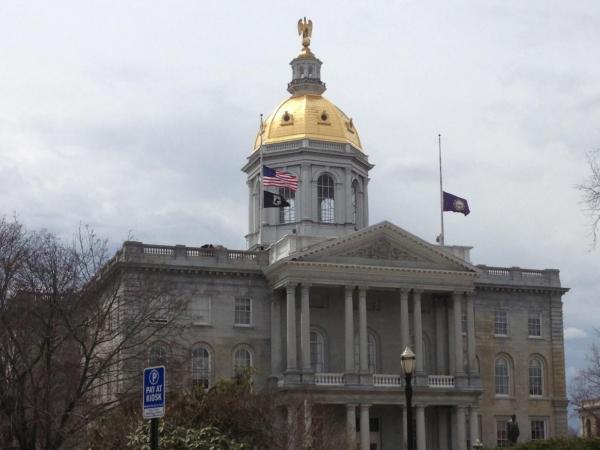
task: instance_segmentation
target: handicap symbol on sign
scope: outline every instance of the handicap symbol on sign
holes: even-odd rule
[[[151,371],[149,377],[149,381],[151,385],[156,385],[158,382],[160,377],[158,371],[154,369],[154,370]]]

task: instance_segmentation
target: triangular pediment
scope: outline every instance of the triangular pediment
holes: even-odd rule
[[[477,272],[476,268],[468,262],[455,256],[447,250],[437,245],[431,244],[399,227],[386,221],[363,229],[344,237],[327,240],[293,256],[293,260],[323,262],[391,267],[400,267],[426,269]]]
[[[411,262],[416,262],[422,260],[419,256],[412,253],[403,248],[386,236],[380,236],[373,239],[369,240],[363,245],[339,254],[340,257],[359,258],[363,258],[379,260],[404,261]]]

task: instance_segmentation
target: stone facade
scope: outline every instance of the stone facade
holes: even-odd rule
[[[270,385],[282,393],[307,397],[312,404],[330,405],[338,418],[346,418],[351,435],[362,414],[376,421],[377,432],[355,435],[358,442],[365,439],[361,448],[398,449],[405,440],[404,397],[398,357],[405,346],[411,346],[418,356],[414,401],[417,449],[461,449],[478,437],[489,447],[497,443],[499,423],[516,413],[523,441],[531,438],[531,421],[543,422],[545,437],[566,434],[566,408],[560,297],[566,290],[560,286],[558,271],[476,266],[453,255],[452,250],[429,244],[386,221],[337,239],[324,239],[302,251],[297,250],[306,239],[292,235],[264,251],[240,251],[147,245],[136,242],[126,242],[114,262],[144,273],[190,299],[190,309],[197,298],[210,298],[209,317],[196,324],[192,313],[180,343],[191,354],[195,348],[205,348],[210,356],[208,384],[233,375],[236,349],[243,348],[249,350],[257,387]],[[509,362],[507,394],[496,394],[496,358],[505,357]],[[542,362],[541,394],[531,395],[529,362],[534,357]],[[248,325],[236,325],[236,298],[251,298],[251,317]],[[507,312],[506,335],[496,334],[496,311]],[[530,317],[539,317],[539,333],[530,334]],[[183,382],[192,382],[193,375],[184,371]]]
[[[567,290],[561,286],[558,271],[476,266],[470,262],[469,247],[434,245],[387,221],[369,226],[368,203],[369,170],[373,167],[363,150],[352,120],[320,95],[326,87],[320,80],[321,62],[307,52],[293,61],[292,97],[281,104],[260,128],[254,151],[242,169],[247,175],[249,214],[248,251],[151,245],[126,241],[112,263],[137,272],[190,299],[190,314],[178,344],[190,360],[177,381],[211,386],[217,379],[232,377],[237,367],[254,366],[256,388],[271,387],[285,398],[295,398],[328,408],[330,420],[344,426],[351,448],[386,450],[405,448],[408,437],[400,354],[408,346],[417,354],[414,382],[414,438],[417,450],[464,450],[479,438],[489,447],[506,444],[506,420],[515,413],[521,430],[520,441],[567,435],[562,310],[562,296]],[[298,176],[298,190],[278,191],[293,204],[288,209],[261,208],[261,164]],[[149,363],[158,356],[168,359],[169,343],[156,342],[149,350]],[[288,408],[288,420],[294,421],[295,408]]]

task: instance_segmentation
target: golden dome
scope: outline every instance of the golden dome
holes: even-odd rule
[[[310,94],[294,95],[284,101],[263,121],[262,142],[265,145],[304,139],[308,139],[349,144],[362,151],[360,139],[351,119],[332,103],[321,95]],[[254,146],[255,151],[261,146],[261,134],[259,129]]]

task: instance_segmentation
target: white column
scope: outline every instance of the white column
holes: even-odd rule
[[[356,450],[356,404],[346,404],[346,425],[347,439],[349,450]]]
[[[475,441],[480,438],[479,433],[479,423],[478,408],[475,406],[471,406],[470,413],[470,418],[469,422],[470,426],[470,442],[472,447]]]
[[[287,370],[292,371],[297,370],[296,334],[296,302],[295,295],[296,283],[291,283],[286,286],[286,294],[287,298],[286,305],[286,315],[287,319],[286,340],[287,364]]]
[[[400,328],[401,336],[401,351],[403,352],[406,347],[410,344],[409,314],[408,301],[408,290],[404,289],[400,289],[400,308],[401,318]]]
[[[463,350],[462,323],[462,292],[453,292],[453,305],[454,327],[454,343],[455,373],[457,375],[464,375]]]
[[[467,336],[468,350],[469,372],[472,374],[477,374],[478,372],[476,358],[475,330],[474,309],[474,304],[473,297],[472,293],[467,293],[466,304],[467,312]]]
[[[415,344],[414,342],[416,358],[416,374],[422,374],[424,365],[423,363],[424,357],[422,336],[421,297],[422,291],[418,290],[413,290],[413,323]]]
[[[270,332],[271,342],[271,374],[273,377],[277,377],[282,373],[281,360],[281,314],[280,310],[281,302],[281,298],[274,298],[271,302]]]
[[[370,439],[369,416],[369,409],[370,405],[361,404],[360,407],[360,450],[370,450]]]
[[[363,373],[368,373],[368,357],[367,320],[367,314],[366,301],[367,287],[360,287],[359,290],[359,350],[360,372]]]
[[[438,450],[448,450],[448,418],[447,409],[438,407],[437,418],[438,416]]]
[[[456,371],[455,366],[455,349],[454,318],[452,302],[447,299],[446,304],[447,327],[448,347],[447,359],[448,365],[448,375],[454,375]]]
[[[310,284],[302,283],[301,290],[301,339],[300,344],[301,350],[302,368],[303,372],[310,372],[311,368],[310,347],[310,306],[309,302],[310,292]]]
[[[452,450],[464,450],[466,446],[466,423],[465,406],[461,405],[455,406],[456,422],[456,426],[455,441],[455,448]]]
[[[354,329],[353,306],[353,298],[354,286],[346,286],[345,289],[345,362],[345,369],[346,373],[351,373],[355,372],[354,351]]]
[[[444,305],[439,298],[434,301],[435,313],[436,335],[436,374],[447,374],[447,367],[445,361],[448,345],[445,332],[444,334],[444,321],[446,320],[445,316]]]
[[[425,417],[425,406],[421,405],[417,405],[415,408],[416,412],[416,435],[417,439],[416,446],[416,450],[426,450],[426,440]]]

